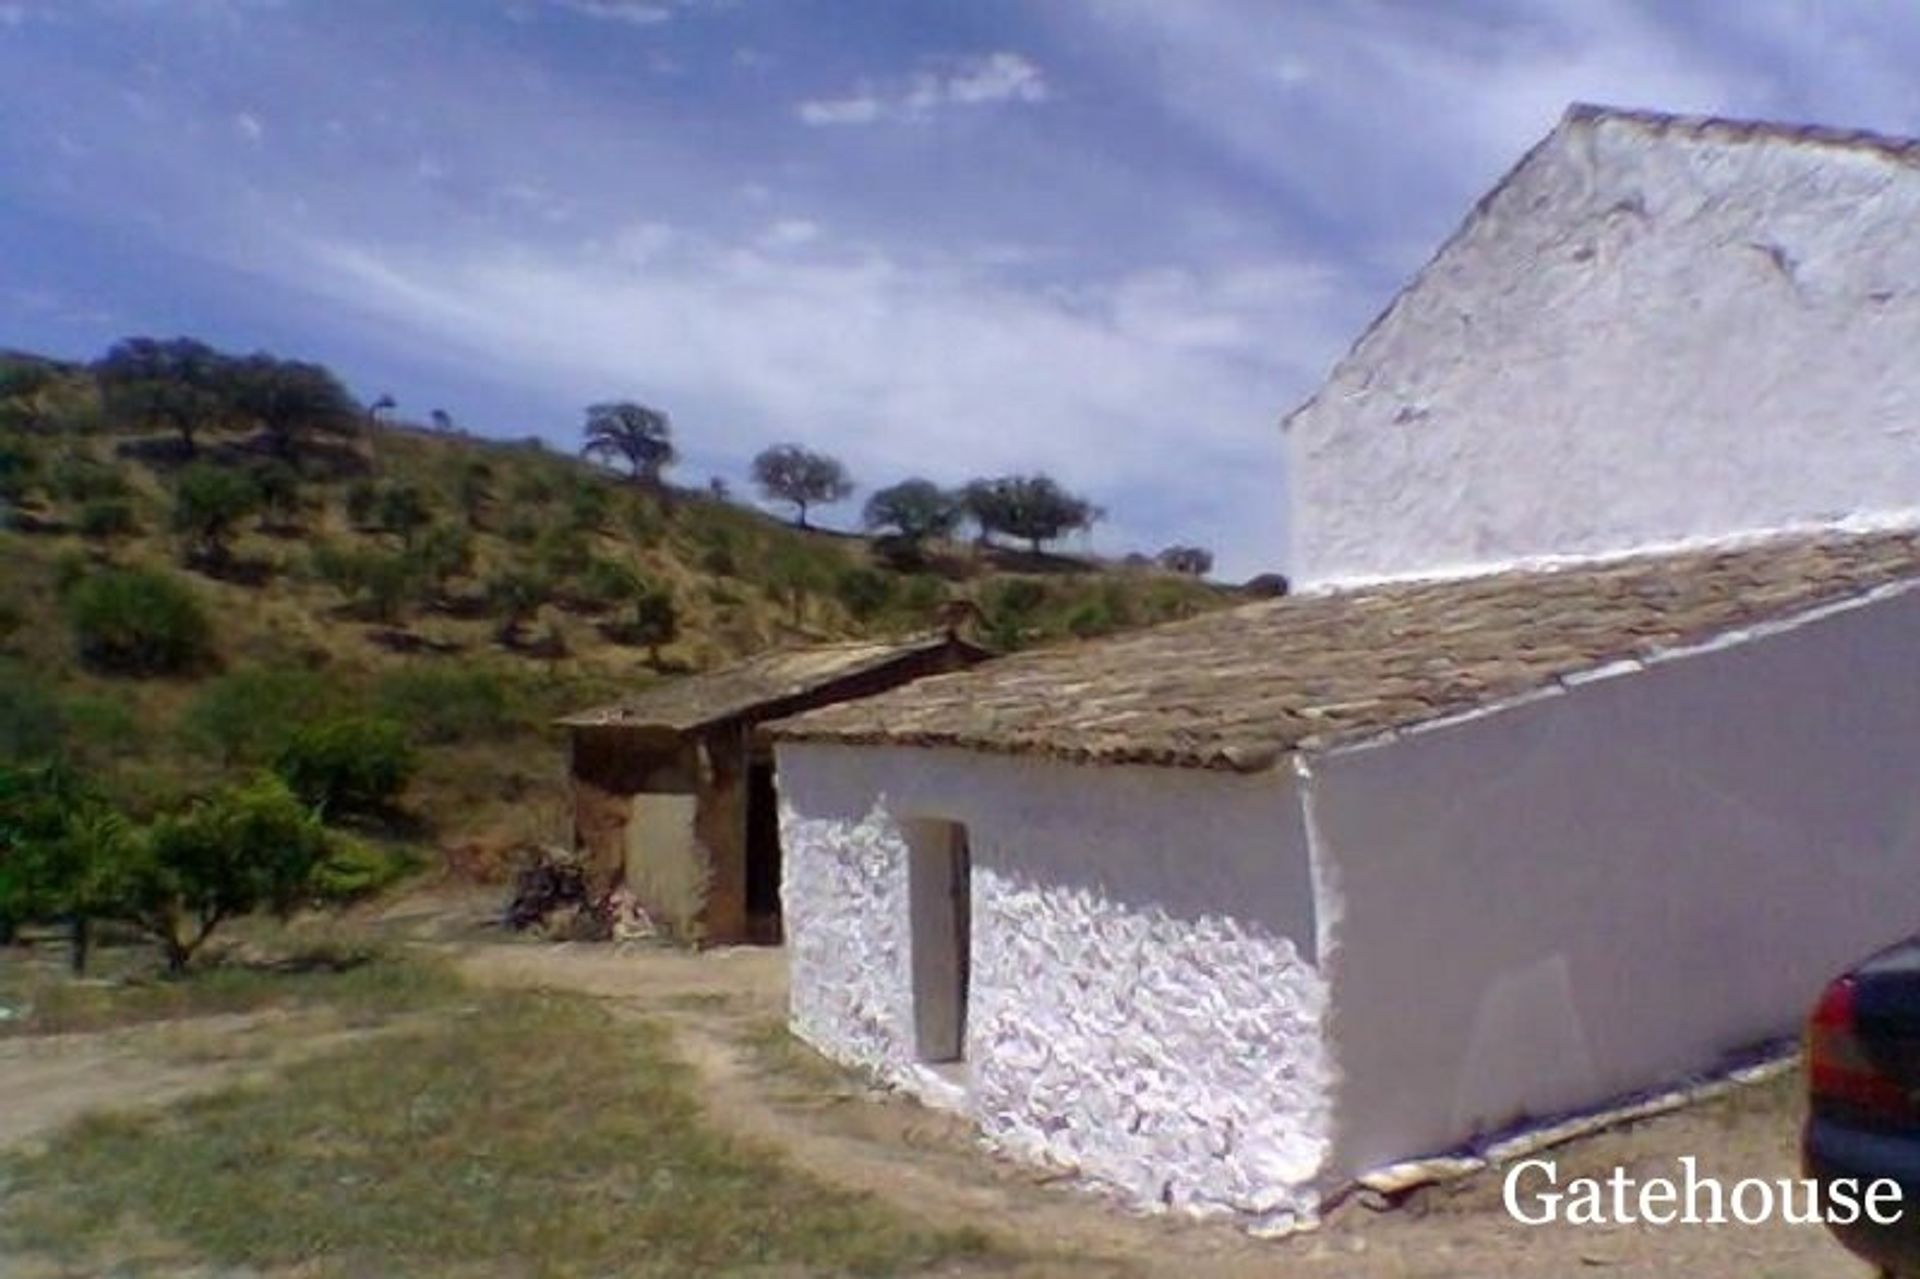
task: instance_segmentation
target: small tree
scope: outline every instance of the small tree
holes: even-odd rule
[[[855,488],[841,463],[830,456],[808,450],[797,444],[784,444],[768,448],[755,457],[752,464],[752,476],[766,498],[792,503],[797,509],[797,525],[807,528],[807,513],[810,506],[832,504],[845,499]]]
[[[376,814],[387,810],[405,788],[418,764],[403,727],[393,720],[354,716],[317,721],[294,732],[274,763],[274,771],[301,800],[327,814]]]
[[[1100,513],[1091,503],[1064,490],[1052,477],[1036,475],[1003,477],[970,482],[963,491],[964,507],[980,528],[984,541],[990,533],[999,532],[1026,540],[1037,555],[1043,544],[1068,532],[1090,526]]]
[[[58,761],[33,766],[0,768],[0,932],[9,932],[20,920],[65,918],[70,924],[71,965],[76,973],[85,970],[92,919],[113,909],[132,848],[132,831],[127,822],[104,803],[71,768]]]
[[[409,605],[418,599],[422,582],[422,566],[414,554],[407,552],[388,552],[372,548],[344,548],[324,544],[315,550],[310,561],[313,574],[340,593],[349,607],[378,622],[392,624],[402,620]]]
[[[437,599],[444,600],[448,583],[469,572],[472,566],[472,537],[465,529],[449,524],[433,524],[420,534],[406,553],[413,566],[419,582]]]
[[[1197,577],[1204,577],[1212,570],[1214,559],[1212,552],[1204,548],[1195,546],[1174,545],[1163,549],[1156,558],[1160,566],[1171,572]]]
[[[835,583],[835,593],[851,615],[858,621],[865,622],[878,615],[893,601],[892,581],[887,575],[867,567],[854,566],[842,571]]]
[[[661,663],[661,648],[678,637],[679,629],[679,616],[671,593],[665,589],[643,584],[633,597],[631,619],[623,635],[629,642],[645,646],[648,650],[648,661],[657,669]]]
[[[623,401],[594,404],[586,410],[582,455],[625,463],[632,479],[658,485],[662,471],[677,459],[670,420],[665,413],[636,403]]]
[[[493,468],[483,460],[474,459],[464,462],[455,476],[455,498],[468,528],[474,530],[482,529],[486,510],[492,500]]]
[[[241,521],[261,506],[261,492],[252,477],[237,470],[199,462],[182,471],[174,488],[172,529],[182,537],[182,558],[187,564],[203,563],[217,568],[231,561],[231,543]]]
[[[92,368],[111,417],[136,429],[164,429],[177,432],[189,457],[197,451],[197,431],[217,424],[232,413],[234,360],[203,343],[186,337],[164,340],[137,336],[117,343]]]
[[[404,545],[411,545],[416,532],[430,523],[433,517],[425,494],[416,484],[396,483],[381,487],[375,501],[374,518],[383,530],[399,537]]]
[[[179,674],[204,664],[212,656],[211,626],[197,596],[176,577],[147,569],[111,569],[80,578],[66,596],[65,607],[82,661],[101,672],[139,676]]]
[[[539,610],[552,598],[553,586],[550,578],[533,568],[522,566],[498,572],[487,581],[486,592],[489,605],[502,620],[498,635],[499,641],[509,647],[517,647],[521,642],[522,629],[537,616]]]
[[[125,882],[122,911],[158,942],[171,972],[181,972],[222,922],[264,907],[285,915],[307,894],[315,869],[327,853],[327,837],[316,815],[280,778],[266,775],[244,786],[227,788],[156,820],[138,843]]]
[[[282,534],[296,531],[301,523],[302,507],[301,479],[297,470],[285,461],[273,459],[252,468],[251,477],[258,494],[262,530]]]
[[[917,544],[927,539],[950,535],[964,514],[960,498],[926,479],[912,478],[877,491],[868,499],[863,512],[863,521],[868,529],[892,529],[909,542]]]
[[[235,378],[237,407],[260,426],[276,456],[293,462],[302,446],[320,436],[351,436],[358,430],[362,413],[337,377],[322,365],[281,359],[261,352],[242,360]]]

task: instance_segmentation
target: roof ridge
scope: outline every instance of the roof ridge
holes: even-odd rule
[[[1561,118],[1561,125],[1616,121],[1641,125],[1659,132],[1682,132],[1723,141],[1768,140],[1870,150],[1909,160],[1920,146],[1920,137],[1890,134],[1863,128],[1845,128],[1814,123],[1706,114],[1678,113],[1575,101],[1567,107]]]

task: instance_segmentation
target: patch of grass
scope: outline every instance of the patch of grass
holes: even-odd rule
[[[4,1164],[11,1200],[0,1233],[16,1248],[82,1261],[116,1232],[158,1233],[205,1263],[267,1267],[295,1265],[314,1276],[478,1274],[684,1276],[777,1270],[792,1275],[899,1275],[991,1251],[979,1233],[922,1230],[865,1198],[826,1188],[768,1153],[747,1149],[705,1128],[681,1067],[669,1061],[661,1031],[621,1020],[579,997],[504,993],[487,997],[468,1015],[299,1064],[270,1087],[236,1089],[187,1103],[155,1120],[95,1119],[70,1129],[39,1155]]]
[[[458,979],[444,966],[323,939],[311,945],[293,948],[264,963],[231,963],[194,971],[189,977],[174,979],[137,971],[121,977],[74,981],[60,973],[32,972],[24,965],[0,985],[0,1001],[16,1011],[16,1016],[0,1023],[0,1037],[94,1031],[155,1021],[287,1007],[333,1006],[357,1022],[443,1004],[461,989]]]
[[[776,1018],[757,1022],[740,1034],[739,1041],[765,1073],[788,1078],[812,1090],[843,1094],[863,1090],[868,1083],[859,1073],[842,1066],[823,1056],[792,1034],[784,1021]]]

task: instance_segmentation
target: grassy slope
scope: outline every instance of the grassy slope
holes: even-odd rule
[[[452,847],[558,833],[564,762],[556,735],[544,725],[554,714],[684,671],[711,668],[773,644],[925,630],[939,601],[960,595],[980,603],[998,643],[1041,643],[1159,621],[1232,602],[1230,593],[1162,574],[946,547],[923,572],[903,575],[877,563],[865,538],[801,532],[750,509],[694,494],[654,495],[546,449],[398,428],[371,429],[343,455],[340,473],[307,479],[298,529],[269,532],[248,518],[233,550],[245,573],[214,577],[182,567],[181,546],[168,529],[175,464],[164,459],[165,437],[137,439],[103,429],[91,382],[72,371],[36,396],[39,426],[0,426],[0,443],[32,454],[38,466],[14,529],[0,529],[0,619],[1,700],[27,685],[48,696],[82,759],[136,804],[198,786],[245,761],[218,759],[185,730],[191,708],[225,672],[312,671],[327,709],[363,704],[414,719],[478,692],[491,699],[475,723],[434,733],[409,802],[422,821],[418,834]],[[476,460],[489,467],[488,496],[471,531],[473,564],[434,605],[414,604],[392,623],[370,622],[313,571],[316,545],[396,551],[401,539],[352,525],[346,499],[354,481],[417,485],[440,523],[466,526],[456,477]],[[205,603],[217,626],[218,668],[186,678],[140,680],[100,677],[81,666],[60,610],[61,582],[109,564],[141,564],[180,573]],[[558,645],[543,652],[502,647],[483,584],[493,573],[538,561],[569,525],[591,558],[626,566],[672,592],[681,626],[657,670],[643,650],[611,641],[602,628],[619,614],[576,599],[545,605],[526,633]],[[77,531],[85,507],[56,477],[88,464],[114,472],[128,485],[137,531],[125,537],[87,538]],[[456,675],[482,687],[443,693],[416,685],[412,704],[385,697],[393,684],[423,674],[430,681]],[[244,462],[250,441],[211,430],[202,433],[202,455]],[[883,590],[856,613],[847,583],[863,569]]]

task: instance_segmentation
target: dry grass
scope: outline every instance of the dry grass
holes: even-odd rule
[[[418,1029],[362,1042],[296,1066],[271,1086],[234,1089],[190,1102],[155,1118],[92,1118],[65,1132],[40,1155],[0,1164],[8,1189],[0,1234],[13,1248],[82,1268],[124,1262],[131,1249],[186,1262],[270,1269],[298,1266],[301,1276],[493,1276],[896,1275],[1000,1268],[987,1240],[976,1232],[924,1230],[864,1197],[828,1189],[766,1152],[742,1147],[709,1131],[660,1030],[612,1018],[584,998],[543,994],[468,994],[465,1009]]]

